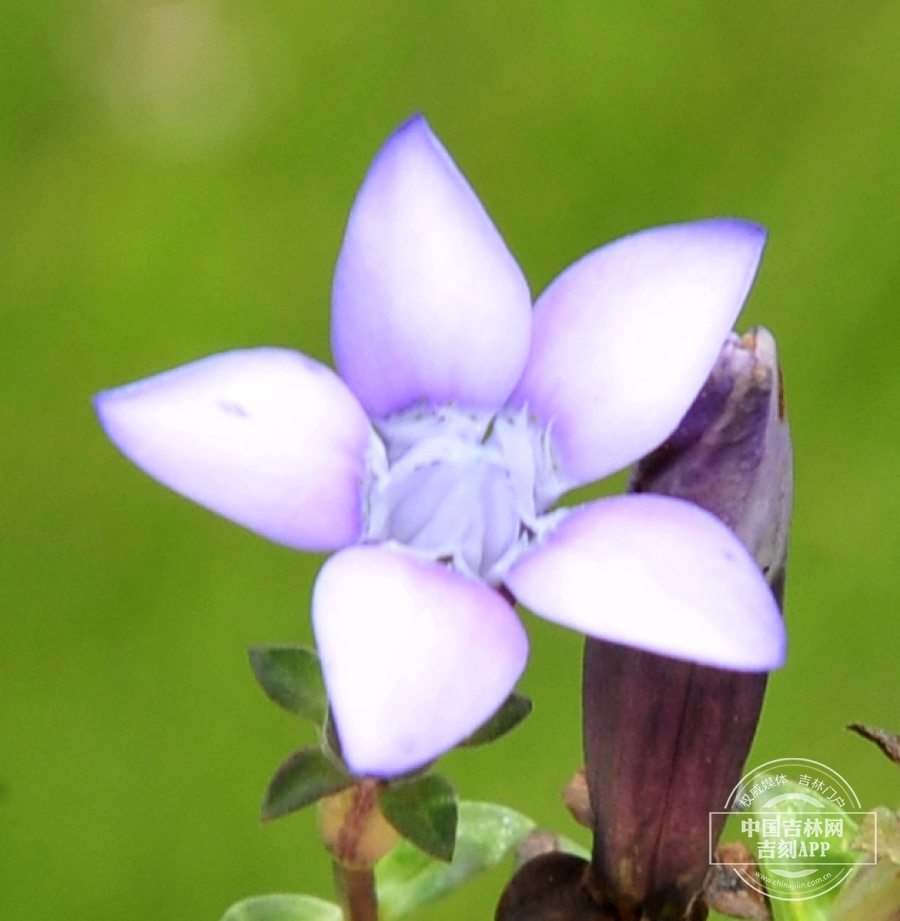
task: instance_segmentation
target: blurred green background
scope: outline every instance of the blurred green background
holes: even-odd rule
[[[596,245],[643,226],[726,213],[759,220],[772,231],[762,271],[740,324],[765,323],[779,336],[797,452],[797,502],[787,602],[792,647],[788,668],[774,676],[751,764],[786,755],[822,760],[849,779],[867,806],[900,800],[900,772],[843,726],[855,718],[900,730],[897,693],[900,578],[900,157],[900,4],[886,0],[681,0],[677,3],[612,0],[549,3],[188,0],[169,2],[32,0],[0,5],[0,482],[3,526],[0,553],[0,914],[5,920],[216,921],[230,902],[254,893],[286,889],[330,896],[329,866],[315,840],[312,813],[260,828],[257,819],[261,790],[283,755],[310,736],[262,698],[250,675],[244,650],[251,643],[309,639],[308,599],[319,560],[273,546],[167,492],[128,464],[103,437],[89,405],[93,393],[222,349],[261,344],[291,345],[328,361],[329,282],[349,206],[377,147],[410,112],[422,109],[467,174],[539,292],[564,266]],[[579,759],[579,637],[528,618],[534,656],[524,686],[538,703],[525,727],[492,749],[454,755],[444,763],[465,797],[502,800],[567,833],[578,835],[557,796]],[[504,877],[501,871],[427,914],[433,919],[489,918]]]

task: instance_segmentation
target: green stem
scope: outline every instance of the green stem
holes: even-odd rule
[[[354,869],[334,861],[334,872],[336,885],[344,913],[345,921],[378,921],[378,906],[373,869]]]

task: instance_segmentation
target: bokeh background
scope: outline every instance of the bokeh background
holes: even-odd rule
[[[127,463],[102,436],[89,404],[93,393],[222,349],[261,344],[292,346],[328,361],[329,282],[348,209],[373,153],[412,111],[424,111],[482,197],[538,292],[572,260],[603,242],[644,226],[720,214],[752,217],[772,231],[764,265],[740,324],[766,323],[779,336],[797,452],[797,500],[787,603],[791,640],[790,665],[774,677],[751,764],[782,756],[813,757],[844,774],[867,806],[900,801],[900,772],[843,726],[855,718],[900,730],[898,702],[900,495],[900,5],[890,0],[650,0],[563,0],[557,3],[267,0],[8,0],[0,5],[0,534],[0,915],[9,921],[216,921],[231,901],[270,890],[331,894],[329,866],[316,842],[311,812],[261,828],[257,806],[271,770],[310,734],[266,701],[251,679],[244,652],[250,643],[309,640],[308,600],[319,560],[270,545],[167,492]],[[502,800],[578,837],[557,791],[579,763],[579,637],[529,618],[534,657],[523,685],[538,703],[527,725],[492,749],[453,755],[444,764],[465,797]],[[488,919],[505,874],[500,870],[423,917]]]

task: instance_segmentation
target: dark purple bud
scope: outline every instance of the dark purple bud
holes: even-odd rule
[[[613,903],[620,919],[679,919],[703,917],[702,888],[709,869],[710,813],[723,809],[728,794],[739,779],[754,736],[768,675],[732,672],[660,656],[600,640],[586,640],[583,693],[586,770],[594,819],[593,882],[604,902]],[[765,329],[755,329],[742,338],[733,335],[725,345],[713,373],[679,427],[664,444],[637,464],[629,491],[657,493],[692,501],[718,516],[736,532],[757,560],[780,604],[783,592],[792,489],[792,458],[774,339]],[[721,822],[712,823],[713,848],[721,831]]]
[[[759,564],[780,603],[782,599],[792,501],[793,474],[791,438],[785,412],[782,382],[773,335],[759,326],[742,337],[731,335],[704,387],[678,428],[666,442],[636,465],[629,486],[629,492],[662,494],[688,500],[715,514],[737,534]]]
[[[614,908],[601,906],[591,888],[590,864],[582,858],[558,850],[534,857],[519,868],[504,891],[496,909],[495,921],[618,921]]]

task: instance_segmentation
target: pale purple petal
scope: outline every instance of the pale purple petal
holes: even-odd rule
[[[508,574],[506,583],[518,599],[538,614],[592,636],[664,655],[737,671],[766,671],[783,665],[786,638],[777,604],[756,563],[733,533],[713,515],[686,501],[653,495],[615,497],[586,505],[567,517],[548,539],[521,559]]]
[[[527,637],[512,607],[500,594],[479,581],[387,548],[367,546],[349,549],[328,560],[318,577],[313,598],[313,623],[327,688],[345,758],[354,773],[389,777],[416,768],[446,752],[478,728],[504,702],[524,668],[527,657]]]
[[[752,284],[766,235],[758,225],[732,219],[718,219],[652,229],[618,240],[584,257],[558,277],[539,299],[535,307],[532,348],[525,372],[510,402],[516,406],[527,405],[542,423],[550,425],[564,488],[594,481],[638,459],[660,444],[677,425],[694,400],[712,368]]]
[[[353,207],[336,269],[333,292],[332,342],[337,368],[373,418],[381,418],[423,400],[433,404],[452,402],[465,407],[493,409],[501,407],[521,374],[529,348],[531,303],[526,279],[482,205],[424,119],[420,115],[408,121],[387,142],[375,160]]]
[[[375,437],[362,407],[333,371],[300,353],[271,348],[223,353],[97,396],[96,409],[108,436],[128,458],[157,480],[198,503],[274,541],[300,549],[329,551],[356,542],[361,530],[361,487],[367,476],[366,457]]]

